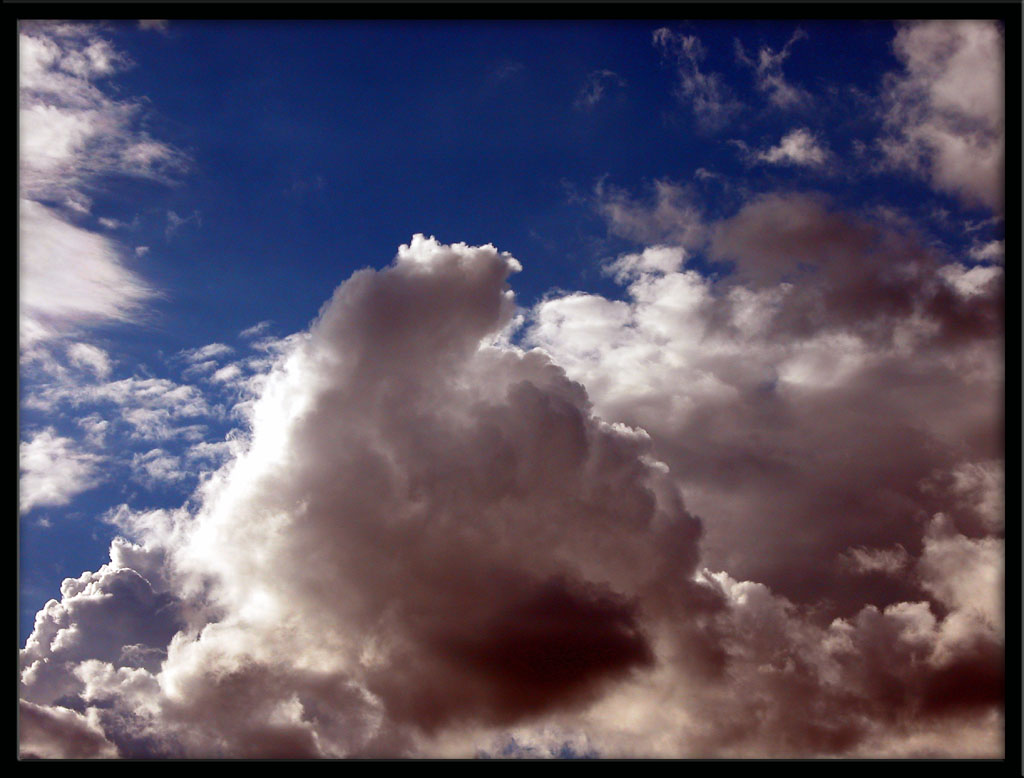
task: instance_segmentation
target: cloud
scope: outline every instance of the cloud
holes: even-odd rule
[[[886,575],[899,575],[909,564],[911,559],[907,552],[902,545],[898,544],[891,548],[881,549],[870,549],[862,547],[851,548],[840,556],[841,563],[857,574],[869,574],[878,573]]]
[[[19,203],[20,340],[23,347],[76,333],[80,327],[110,321],[137,321],[143,312],[142,304],[156,296],[154,290],[127,267],[120,245],[79,225],[75,221],[90,212],[92,200],[87,191],[102,176],[114,174],[168,181],[188,165],[183,155],[138,129],[142,101],[113,99],[99,85],[132,64],[101,35],[96,25],[25,21],[19,25]]]
[[[890,133],[880,141],[882,149],[892,167],[912,169],[929,179],[935,189],[955,195],[967,206],[984,206],[1000,213],[1003,208],[1005,127],[1003,55],[1004,43],[1002,28],[995,21],[917,21],[901,26],[894,42],[894,52],[904,65],[903,71],[890,74],[885,82],[886,120]]]
[[[185,479],[187,475],[182,469],[180,459],[158,448],[145,453],[133,455],[131,463],[134,478],[151,487],[161,483],[176,483]]]
[[[54,506],[67,504],[73,496],[96,486],[103,480],[98,465],[102,458],[97,455],[79,450],[71,439],[59,436],[54,429],[48,428],[33,435],[30,440],[21,442],[19,448],[19,465],[21,473],[19,483],[19,500],[21,512],[25,513],[38,506]]]
[[[109,356],[103,349],[86,343],[75,343],[68,347],[67,354],[71,361],[75,366],[87,368],[93,372],[99,380],[108,378],[112,368]]]
[[[625,88],[626,81],[612,70],[603,69],[594,71],[589,74],[574,103],[574,107],[578,109],[591,109],[601,101],[609,87]]]
[[[676,244],[686,247],[693,247],[702,243],[706,236],[706,227],[702,209],[699,202],[690,189],[666,180],[655,180],[653,188],[653,202],[638,201],[624,191],[608,185],[602,180],[595,185],[595,206],[606,221],[612,233],[638,242],[652,244]]]
[[[982,243],[976,243],[969,249],[969,258],[976,262],[990,262],[1002,264],[1005,258],[1005,245],[1003,240],[995,240]]]
[[[780,51],[776,52],[767,46],[762,46],[755,61],[748,57],[741,42],[737,39],[735,45],[737,61],[754,69],[756,89],[767,94],[769,101],[775,106],[783,109],[809,106],[813,99],[808,92],[787,82],[782,71],[783,62],[790,56],[790,49],[795,42],[808,37],[804,31],[798,28]]]
[[[105,415],[110,413],[105,407],[113,406],[117,414],[108,418],[129,427],[133,438],[149,440],[169,440],[180,437],[191,441],[204,435],[206,427],[196,421],[222,418],[225,414],[223,406],[215,405],[195,386],[188,384],[179,384],[167,379],[131,377],[114,381],[80,384],[69,381],[56,381],[24,398],[24,406],[56,414],[66,409],[104,409]]]
[[[690,105],[700,126],[705,130],[710,131],[719,129],[729,122],[742,108],[742,104],[736,100],[719,74],[701,72],[700,64],[707,54],[698,37],[674,33],[667,28],[658,28],[653,34],[653,45],[662,52],[664,58],[674,62],[678,79],[677,94],[680,100]]]
[[[483,345],[507,324],[516,309],[504,281],[519,263],[489,246],[444,245],[418,235],[383,272],[360,271],[338,289],[309,334],[276,368],[253,410],[253,434],[244,453],[202,486],[203,507],[187,525],[179,524],[170,575],[180,592],[201,584],[209,614],[172,641],[160,677],[159,715],[193,753],[357,754],[468,719],[496,727],[532,716],[584,706],[609,686],[654,662],[651,614],[640,608],[639,594],[660,581],[678,581],[664,597],[686,599],[700,531],[662,469],[646,459],[646,435],[590,416],[584,392],[541,354]],[[227,700],[245,688],[252,719],[238,720]],[[30,644],[44,645],[45,620]],[[133,633],[130,645],[159,646]]]
[[[272,322],[268,321],[262,321],[254,325],[243,330],[239,333],[239,337],[250,339],[254,338],[263,333],[271,326]]]
[[[118,246],[106,238],[78,227],[62,219],[51,209],[31,200],[22,199],[19,212],[19,272],[20,340],[25,348],[45,340],[74,333],[84,325],[112,320],[125,322],[136,321],[143,315],[142,303],[155,297],[155,291],[126,265]]]
[[[201,216],[198,210],[197,210],[187,217],[182,217],[173,211],[167,211],[167,224],[165,230],[165,237],[169,240],[184,225],[190,223],[194,223],[198,226],[202,226]]]
[[[73,580],[41,612],[22,656],[22,697],[35,705],[79,710],[123,756],[258,757],[474,756],[480,753],[633,756],[1001,755],[1001,626],[991,600],[999,543],[965,534],[990,490],[1001,456],[991,417],[1000,380],[999,351],[984,328],[954,338],[943,335],[934,261],[905,235],[830,208],[817,198],[790,195],[757,200],[712,227],[708,250],[737,264],[737,274],[717,283],[685,267],[687,253],[678,246],[649,247],[608,266],[629,294],[625,301],[578,293],[548,298],[533,311],[521,348],[500,337],[517,315],[508,279],[521,265],[507,252],[415,236],[383,270],[362,269],[338,287],[310,329],[280,348],[250,410],[250,433],[225,441],[233,455],[178,511],[114,511],[106,517],[128,536],[111,544],[111,564]],[[851,548],[870,561],[898,542],[908,557],[890,576],[854,575],[835,558]],[[878,288],[858,289],[860,265],[894,267]],[[988,294],[964,299],[962,315],[993,303]],[[727,564],[768,578],[720,572]]]
[[[705,519],[704,563],[803,602],[831,600],[836,614],[865,602],[918,596],[905,580],[864,581],[865,590],[855,587],[834,560],[847,549],[901,546],[916,554],[923,541],[918,516],[951,509],[963,530],[988,531],[968,503],[984,499],[981,488],[962,501],[951,474],[1001,458],[1002,279],[994,276],[965,296],[946,281],[948,259],[896,226],[837,210],[817,196],[788,194],[754,197],[734,215],[710,226],[706,258],[733,263],[733,272],[717,282],[690,269],[623,257],[617,281],[626,285],[625,301],[579,293],[550,297],[534,308],[524,342],[542,348],[585,387],[600,416],[647,430],[658,458],[668,463],[692,510]],[[750,526],[771,526],[772,532],[750,533]]]
[[[19,119],[20,123],[19,186],[23,196],[34,199],[60,200],[81,195],[80,188],[98,175],[113,173],[163,180],[185,168],[187,160],[178,152],[135,128],[141,102],[112,99],[96,83],[130,66],[130,60],[99,35],[97,27],[87,24],[66,24],[43,22],[23,22],[19,29]]]
[[[218,357],[233,353],[234,349],[226,344],[220,343],[211,343],[204,346],[180,351],[178,355],[188,362],[195,364]]]
[[[106,740],[98,723],[95,708],[86,716],[60,706],[41,706],[22,700],[19,704],[19,758],[24,759],[49,759],[62,758],[81,759],[96,758],[109,759],[117,756],[117,748]]]
[[[811,167],[822,167],[828,160],[831,154],[810,131],[804,128],[797,128],[784,135],[778,145],[767,149],[748,153],[748,159],[769,164],[784,164]],[[745,144],[739,142],[741,147],[745,149]]]

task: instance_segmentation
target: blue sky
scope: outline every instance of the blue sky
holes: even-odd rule
[[[781,539],[766,540],[762,558],[744,544],[771,525],[743,505],[773,499],[770,489],[680,482],[684,500],[705,522],[707,564],[736,576],[730,587],[763,580],[774,593],[837,618],[853,619],[862,607],[930,601],[937,614],[962,606],[965,595],[938,589],[929,545],[956,511],[949,542],[982,565],[1001,541],[1001,529],[954,495],[999,492],[1002,457],[985,432],[961,430],[948,404],[959,390],[979,393],[963,417],[987,431],[999,421],[994,360],[1003,263],[1001,66],[984,58],[1001,34],[995,25],[935,28],[882,21],[376,21],[24,23],[21,32],[20,642],[24,645],[45,602],[60,598],[61,582],[104,565],[112,539],[126,535],[150,550],[171,540],[124,518],[163,511],[205,516],[218,467],[231,464],[253,432],[252,404],[343,281],[362,268],[384,269],[416,234],[510,253],[523,268],[509,279],[521,319],[508,347],[541,347],[591,394],[593,412],[651,433],[655,458],[698,472],[691,448],[722,459],[713,476],[766,456],[759,435],[775,436],[771,456],[813,462],[812,442],[828,441],[869,463],[877,446],[854,433],[870,381],[907,390],[877,417],[909,419],[905,397],[917,396],[934,414],[913,429],[921,455],[873,476],[893,491],[881,509],[861,487],[841,486],[779,512],[779,517],[870,504],[883,521],[848,535],[794,520],[792,536],[810,544],[804,568]],[[836,316],[840,345],[779,362],[769,347],[686,363],[693,372],[648,375],[639,367],[668,341],[653,339],[640,363],[625,360],[657,314],[683,304],[662,296],[672,280],[707,289],[708,299],[775,299],[762,274],[782,293],[818,279],[834,279],[836,292],[786,322]],[[835,425],[798,422],[774,405],[751,416],[675,386],[706,381],[741,392],[732,376],[766,359],[757,386],[805,391],[831,348],[846,348],[853,337],[862,346],[804,401],[837,410]],[[934,362],[864,368],[878,321],[874,307],[903,323],[885,325],[891,345],[919,325],[949,336],[911,353],[937,354]],[[869,574],[845,595],[809,584],[838,558]],[[552,752],[603,753],[604,742],[565,737]],[[759,430],[723,441],[719,418],[744,419]],[[978,371],[967,389],[941,370],[970,362]],[[684,425],[657,426],[685,406],[699,409]],[[674,341],[704,342],[679,323]],[[909,292],[892,278],[922,278],[931,273]],[[813,474],[815,488],[839,472]],[[819,224],[832,238],[808,237]]]

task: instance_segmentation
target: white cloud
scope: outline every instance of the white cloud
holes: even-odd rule
[[[829,159],[829,152],[811,132],[804,128],[797,128],[784,135],[778,145],[765,150],[756,152],[752,155],[755,160],[771,164],[788,164],[801,166],[820,167]]]
[[[782,65],[790,55],[790,49],[795,42],[808,37],[804,31],[798,28],[780,51],[776,52],[767,46],[762,46],[755,61],[748,57],[740,41],[735,40],[736,56],[738,61],[752,68],[755,74],[755,82],[758,90],[767,94],[771,103],[779,108],[808,107],[813,100],[809,92],[787,82],[782,71]]]
[[[639,254],[621,258],[619,281],[627,285],[624,301],[580,293],[548,297],[533,310],[524,342],[541,347],[585,387],[601,417],[643,428],[652,436],[655,452],[682,484],[690,507],[706,520],[704,563],[796,596],[844,599],[851,608],[863,595],[836,566],[823,563],[851,548],[914,547],[921,535],[913,513],[957,508],[959,522],[974,514],[950,482],[927,493],[921,485],[937,468],[947,473],[966,461],[1001,460],[1002,325],[1001,279],[992,277],[966,297],[948,287],[944,259],[897,226],[837,211],[818,197],[775,195],[754,198],[734,216],[711,226],[706,258],[734,263],[734,273],[717,281],[684,268],[641,262]],[[895,598],[912,594],[895,579],[886,589]],[[753,526],[772,526],[772,532],[750,532]]]
[[[225,366],[213,373],[210,380],[216,383],[230,383],[242,375],[242,370],[240,366],[234,363]]]
[[[184,480],[188,474],[182,470],[182,464],[180,458],[169,454],[165,451],[158,448],[145,453],[133,455],[131,462],[134,478],[144,484],[151,486],[163,483],[176,483]]]
[[[226,344],[220,343],[211,343],[204,346],[184,350],[179,352],[179,356],[191,363],[196,364],[201,362],[233,353],[234,349]]]
[[[201,215],[197,209],[190,215],[186,217],[179,216],[175,211],[167,211],[167,222],[165,230],[165,236],[168,240],[179,231],[182,226],[190,223],[194,223],[198,226],[202,226]]]
[[[681,268],[687,257],[686,251],[680,247],[668,246],[655,246],[646,248],[641,253],[623,255],[607,266],[606,271],[614,277],[617,283],[624,283],[629,280],[638,278],[648,273],[669,273],[677,271]]]
[[[653,34],[653,44],[662,52],[662,56],[674,62],[679,81],[677,93],[680,100],[690,105],[701,127],[707,130],[719,129],[730,121],[742,108],[719,74],[701,72],[700,65],[706,55],[705,48],[697,37],[674,33],[667,28],[659,28]]]
[[[114,173],[165,181],[185,168],[186,159],[171,147],[156,141],[137,128],[141,102],[111,98],[98,84],[132,64],[100,35],[97,25],[25,21],[19,27],[19,194],[21,339],[22,347],[75,332],[79,327],[109,320],[134,322],[155,292],[126,266],[119,245],[74,223],[73,214],[88,214],[92,202],[86,190],[100,175]],[[68,215],[42,203],[63,203]]]
[[[79,342],[69,346],[67,352],[72,364],[76,366],[89,368],[100,380],[105,380],[110,374],[112,367],[108,353],[102,349],[93,345]]]
[[[911,561],[911,557],[902,545],[898,544],[890,548],[880,548],[872,549],[861,547],[856,547],[849,549],[841,555],[840,562],[854,572],[862,574],[880,573],[887,575],[897,575],[906,570]]]
[[[1004,37],[998,22],[973,20],[909,22],[901,27],[894,42],[894,50],[904,65],[904,71],[890,74],[885,83],[886,121],[893,134],[881,140],[882,149],[891,165],[913,169],[928,177],[935,189],[956,195],[967,205],[981,205],[1000,212],[1003,206],[1005,126],[1003,98],[1004,80]]]
[[[90,709],[88,716],[60,706],[42,706],[20,700],[18,725],[19,735],[19,758],[24,759],[109,759],[117,757],[117,748],[106,739],[99,723],[96,709]]]
[[[247,339],[252,339],[266,331],[271,326],[272,322],[268,321],[262,321],[241,331],[238,336]]]
[[[19,449],[19,465],[21,472],[19,483],[19,500],[21,513],[27,512],[38,506],[55,506],[67,504],[74,496],[99,484],[103,479],[98,467],[101,457],[78,449],[71,439],[59,436],[51,427],[33,435],[30,440],[21,442]]]
[[[98,34],[96,27],[86,24],[60,24],[41,22],[22,22],[19,32],[20,142],[19,155],[21,192],[25,197],[57,199],[76,193],[82,185],[98,174],[112,172],[162,180],[185,167],[186,159],[173,149],[134,128],[141,103],[114,99],[103,92],[96,82],[130,66],[129,60]]]
[[[126,266],[117,246],[106,238],[73,225],[62,219],[52,210],[32,200],[21,200],[19,216],[19,270],[20,338],[23,346],[74,332],[81,326],[106,320],[135,321],[142,315],[142,303],[156,296],[154,290]]]
[[[974,243],[968,253],[971,260],[978,262],[990,262],[1003,264],[1005,255],[1005,246],[1003,240],[994,240],[983,243]]]

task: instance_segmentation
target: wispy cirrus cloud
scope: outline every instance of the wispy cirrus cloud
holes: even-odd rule
[[[574,103],[574,107],[578,109],[592,109],[603,99],[610,88],[622,88],[626,87],[626,81],[615,72],[607,69],[592,71],[587,77]]]
[[[655,30],[652,37],[654,46],[661,51],[664,58],[674,63],[678,79],[677,94],[679,99],[691,107],[700,126],[704,129],[710,131],[722,128],[742,109],[742,104],[736,99],[720,74],[702,71],[701,63],[706,56],[706,50],[698,37],[673,32],[666,27]]]
[[[119,244],[80,225],[78,216],[90,213],[93,203],[88,191],[101,177],[115,174],[165,181],[186,168],[187,158],[167,144],[155,140],[137,126],[142,102],[112,97],[102,84],[132,63],[105,38],[99,25],[23,21],[19,28],[19,139],[21,343],[25,347],[76,332],[82,327],[106,321],[136,321],[144,305],[156,292],[132,270]]]
[[[782,71],[783,64],[790,55],[792,46],[798,41],[808,37],[805,31],[799,28],[793,34],[781,50],[776,51],[765,45],[759,49],[756,60],[748,56],[741,42],[735,39],[736,60],[754,70],[756,89],[766,94],[770,102],[777,108],[789,109],[809,106],[813,102],[809,92],[788,82]]]

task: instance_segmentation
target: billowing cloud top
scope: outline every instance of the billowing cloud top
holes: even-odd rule
[[[936,518],[918,563],[921,584],[949,611],[942,619],[924,602],[903,602],[820,625],[764,586],[698,570],[701,522],[684,508],[678,484],[655,455],[647,432],[596,417],[587,392],[540,350],[524,351],[496,340],[516,311],[507,280],[520,263],[491,246],[448,245],[417,235],[383,271],[361,270],[339,287],[305,337],[295,341],[270,374],[252,411],[252,430],[244,450],[202,485],[194,511],[134,513],[125,508],[111,518],[137,539],[114,543],[110,565],[74,581],[42,611],[23,655],[26,743],[50,743],[56,730],[97,738],[96,753],[214,756],[311,756],[464,754],[468,741],[521,726],[538,745],[585,731],[610,754],[740,753],[814,754],[883,741],[895,720],[915,729],[964,705],[990,705],[997,677],[980,679],[975,702],[949,698],[948,683],[991,668],[1001,622],[977,575],[947,578],[949,566],[973,565],[980,576],[992,575],[999,551],[994,540],[972,540]],[[717,319],[706,282],[679,267],[684,253],[661,248],[618,261],[619,278],[632,280],[634,337],[658,340],[662,315],[702,331]],[[656,407],[664,370],[677,370],[697,403],[723,405],[755,419],[726,381],[728,361],[768,357],[738,320],[698,381],[685,368],[629,360],[629,370],[589,379],[612,417],[624,392],[642,393],[633,407]],[[826,366],[811,339],[785,359],[812,371],[792,386],[813,406],[835,369],[863,371],[871,352],[853,351],[851,367]],[[727,430],[709,438],[692,409],[643,418],[658,435],[675,425],[690,425],[679,438],[704,447],[708,488]],[[553,311],[577,318],[581,297],[543,303],[535,336],[580,374],[575,329],[552,341]],[[727,298],[735,316],[788,304],[778,291],[736,288]],[[790,701],[758,725],[748,719],[747,695],[780,695]],[[620,327],[614,302],[588,302],[593,320]],[[830,714],[808,729],[782,711],[823,708]],[[871,572],[879,554],[853,550],[856,572]],[[697,472],[684,451],[667,447],[684,476]],[[788,479],[818,478],[790,455]],[[732,500],[756,499],[759,478],[748,479]],[[717,232],[722,247],[744,232],[739,221]],[[824,434],[797,416],[788,436]],[[580,348],[643,349],[600,339]],[[903,690],[899,703],[882,690],[894,682]],[[798,201],[753,207],[818,208]],[[984,730],[971,748],[988,749]]]

